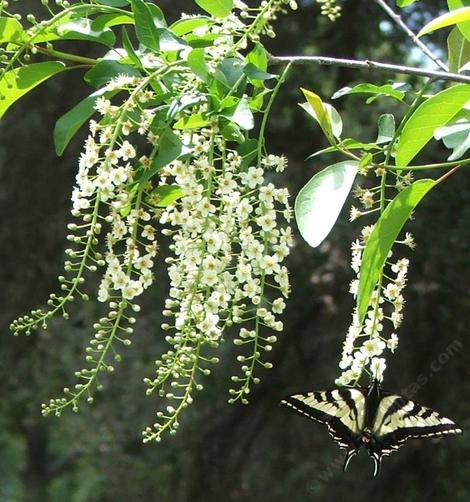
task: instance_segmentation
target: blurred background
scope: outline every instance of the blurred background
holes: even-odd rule
[[[131,348],[92,407],[84,406],[79,414],[66,413],[60,418],[41,418],[40,405],[72,382],[73,372],[83,366],[82,351],[101,306],[93,302],[74,305],[70,322],[54,321],[48,331],[14,339],[7,328],[12,319],[43,304],[61,272],[71,190],[84,131],[75,140],[62,158],[55,157],[51,133],[56,120],[89,92],[74,74],[64,74],[42,86],[11,108],[0,124],[0,421],[0,502],[50,502],[137,501],[178,502],[299,501],[376,500],[409,502],[431,500],[459,502],[470,501],[470,434],[444,441],[410,441],[399,452],[384,460],[381,477],[372,479],[372,463],[363,452],[351,462],[348,473],[341,473],[342,454],[324,428],[277,405],[286,393],[331,387],[339,371],[337,364],[354,303],[347,290],[353,273],[349,268],[350,246],[362,223],[349,223],[346,208],[325,244],[313,250],[299,238],[289,260],[293,292],[285,316],[285,330],[272,353],[274,369],[265,371],[247,406],[227,404],[230,376],[236,372],[235,347],[229,342],[222,349],[222,359],[184,419],[176,437],[143,446],[140,434],[143,427],[153,421],[156,398],[146,398],[142,378],[153,373],[153,361],[164,348],[159,316],[167,285],[164,269],[157,271],[158,285],[146,294]],[[419,246],[412,254],[409,286],[405,291],[407,304],[398,353],[389,358],[384,387],[395,392],[402,391],[470,429],[469,331],[470,311],[470,177],[464,168],[427,197],[410,226]],[[278,21],[278,37],[267,44],[275,55],[314,54],[415,64],[422,62],[410,43],[371,0],[344,0],[342,16],[334,25],[321,16],[315,1],[300,1],[299,10]],[[275,177],[276,184],[288,186],[293,196],[314,173],[335,159],[322,157],[304,161],[314,150],[327,146],[317,127],[299,107],[301,85],[328,99],[339,87],[364,81],[385,84],[391,75],[304,65],[293,70],[273,110],[268,138],[272,153],[287,155],[290,164],[286,174]],[[366,107],[362,97],[352,96],[335,101],[345,123],[346,136],[366,141],[375,139],[377,117],[383,112],[404,113],[394,101],[381,100]],[[412,25],[421,26],[445,6],[445,2],[421,1],[403,15]],[[192,4],[186,0],[161,0],[159,4],[171,21]],[[40,6],[38,0],[25,0],[12,6],[20,12],[34,12]],[[437,162],[447,155],[438,145],[420,158]],[[76,45],[76,51],[92,56],[99,54],[89,45]],[[431,38],[445,48],[445,39],[438,33]]]

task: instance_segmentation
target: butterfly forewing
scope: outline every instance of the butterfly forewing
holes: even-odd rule
[[[365,392],[359,389],[347,388],[340,388],[327,391],[316,391],[303,394],[295,394],[284,399],[282,403],[297,412],[307,417],[316,421],[327,425],[330,433],[337,442],[341,448],[349,448],[354,443],[355,437],[361,431],[364,426]]]

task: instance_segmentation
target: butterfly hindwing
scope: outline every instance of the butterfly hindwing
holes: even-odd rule
[[[393,450],[395,450],[404,442],[410,438],[437,437],[450,434],[462,434],[462,429],[451,420],[440,415],[437,411],[420,405],[402,396],[396,395],[389,395],[382,398],[378,408],[373,427],[374,434],[385,444]]]

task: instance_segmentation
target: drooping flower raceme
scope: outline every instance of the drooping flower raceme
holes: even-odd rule
[[[158,439],[165,428],[174,432],[178,426],[178,413],[193,400],[194,391],[201,388],[200,375],[210,373],[208,365],[218,360],[208,354],[223,341],[225,327],[243,323],[250,327],[241,329],[235,343],[239,345],[249,345],[248,355],[240,355],[243,376],[233,378],[240,388],[231,390],[232,401],[239,399],[244,402],[252,381],[259,381],[255,374],[256,366],[270,367],[260,352],[270,350],[275,336],[262,337],[260,328],[265,327],[281,332],[283,325],[275,315],[282,313],[285,306],[283,299],[289,292],[287,269],[281,264],[288,254],[292,239],[289,227],[281,226],[279,222],[291,220],[287,189],[278,189],[271,183],[264,183],[266,174],[261,164],[244,166],[242,157],[227,148],[225,140],[217,133],[217,128],[209,128],[183,138],[183,142],[198,152],[189,162],[175,161],[163,170],[162,177],[172,179],[182,188],[183,196],[179,202],[166,208],[159,222],[170,227],[164,232],[172,236],[173,242],[171,246],[174,256],[169,258],[170,294],[166,302],[164,313],[170,320],[161,327],[170,333],[166,338],[172,347],[157,363],[156,377],[146,379],[149,394],[157,389],[173,403],[158,414],[159,422],[144,432],[144,441]],[[263,163],[274,162],[279,169],[284,169],[284,159],[272,156]],[[279,294],[271,303],[266,296],[268,288]]]

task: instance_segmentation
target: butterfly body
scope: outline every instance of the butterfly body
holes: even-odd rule
[[[282,404],[309,418],[326,425],[330,434],[340,447],[346,450],[346,454],[343,468],[346,469],[352,457],[356,455],[364,447],[374,462],[374,477],[379,473],[382,458],[397,450],[408,438],[436,437],[452,434],[461,434],[462,430],[450,419],[440,416],[436,411],[418,404],[403,396],[384,392],[377,381],[373,381],[369,388],[353,387],[340,387],[332,390],[311,392],[289,396],[282,400]]]

